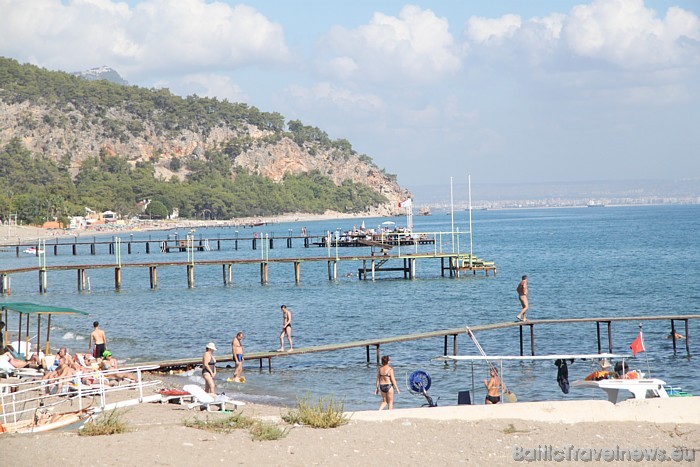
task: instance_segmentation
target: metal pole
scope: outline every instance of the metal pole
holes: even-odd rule
[[[455,243],[454,234],[454,212],[453,191],[453,179],[454,178],[450,177],[450,187],[451,209],[451,232],[452,250],[453,254],[454,252],[454,241]]]
[[[468,177],[468,195],[469,201],[468,199],[469,205],[469,228],[470,250],[470,254],[469,263],[470,269],[472,266],[473,247],[472,226],[472,208],[471,185],[471,179],[469,174]]]

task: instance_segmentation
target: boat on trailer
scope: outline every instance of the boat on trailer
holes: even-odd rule
[[[570,386],[577,389],[600,389],[606,393],[608,401],[615,403],[629,399],[646,399],[693,396],[691,394],[683,391],[680,387],[670,386],[663,380],[656,378],[645,378],[643,373],[637,370],[633,370],[625,373],[618,378],[614,372],[594,372],[589,375],[592,379],[577,380],[573,381]],[[499,373],[503,379],[503,361],[528,361],[547,360],[551,361],[562,360],[572,361],[583,360],[599,361],[617,359],[621,359],[621,365],[623,369],[627,369],[626,360],[630,355],[602,353],[600,354],[561,354],[534,356],[442,356],[434,359],[440,361],[466,361],[472,363],[472,391],[475,387],[473,372],[473,363],[479,361],[486,361],[499,362]],[[606,373],[606,376],[595,380],[592,376],[598,373]],[[503,398],[504,394],[502,390],[502,400],[509,400]],[[629,394],[631,397],[620,397]]]

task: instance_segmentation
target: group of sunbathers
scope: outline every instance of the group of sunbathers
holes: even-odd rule
[[[95,383],[96,377],[95,373],[99,371],[109,371],[105,378],[109,385],[114,385],[124,380],[136,380],[135,376],[131,374],[110,371],[118,369],[117,359],[106,349],[101,356],[96,358],[89,353],[70,355],[65,347],[59,349],[58,353],[45,356],[35,353],[27,360],[22,354],[18,354],[12,346],[8,345],[0,351],[0,357],[3,363],[3,368],[11,372],[18,369],[33,369],[37,372],[30,376],[42,376],[41,381],[61,380],[59,384],[47,384],[47,392],[61,391],[65,385],[69,383],[72,376],[78,376],[81,383],[88,385]]]

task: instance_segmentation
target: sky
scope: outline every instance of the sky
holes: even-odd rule
[[[104,65],[114,68],[131,84],[152,88],[166,87],[179,96],[196,95],[242,102],[324,130],[333,139],[346,138],[358,153],[367,155],[407,187],[449,183],[449,177],[495,183],[700,179],[700,0],[506,0],[380,1],[274,0],[239,2],[231,0],[0,0],[0,55],[53,70],[78,71]]]

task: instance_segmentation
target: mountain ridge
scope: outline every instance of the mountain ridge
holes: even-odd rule
[[[370,157],[356,152],[347,140],[331,140],[325,132],[297,121],[287,121],[278,113],[263,112],[245,104],[191,96],[184,98],[172,95],[167,89],[151,89],[119,85],[103,80],[86,80],[64,72],[49,71],[0,57],[0,146],[17,137],[34,156],[49,159],[70,170],[72,177],[76,177],[84,163],[92,158],[120,157],[126,159],[132,168],[145,163],[153,164],[155,175],[163,180],[186,181],[192,172],[191,166],[199,161],[217,160],[207,155],[212,152],[223,155],[230,167],[229,179],[235,180],[238,168],[268,178],[275,183],[284,183],[285,176],[317,173],[330,179],[338,187],[351,183],[366,186],[387,201],[366,207],[371,215],[393,215],[398,213],[398,202],[411,194],[397,183],[396,178],[375,165]]]

